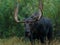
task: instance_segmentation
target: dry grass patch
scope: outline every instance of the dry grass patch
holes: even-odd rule
[[[30,45],[30,42],[28,41],[25,42],[25,40],[22,41],[22,38],[20,39],[16,37],[12,37],[14,38],[4,39],[0,39],[0,45]],[[53,45],[60,45],[60,44],[59,40],[54,40]],[[38,45],[38,42],[36,42],[36,45]]]

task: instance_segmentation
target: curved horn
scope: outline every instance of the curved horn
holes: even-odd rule
[[[42,12],[43,8],[43,1],[41,0],[39,0],[39,8]]]
[[[25,23],[25,21],[20,21],[18,20],[18,16],[19,4],[20,0],[17,0],[17,5],[14,12],[14,18],[16,22]]]
[[[43,4],[42,0],[39,0],[39,10],[40,8],[39,13],[39,18],[37,19],[40,19],[43,15],[43,11],[42,13],[43,8]]]
[[[16,22],[20,22],[18,19],[18,13],[19,5],[18,2],[14,12],[14,18]]]

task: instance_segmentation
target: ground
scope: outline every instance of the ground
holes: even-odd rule
[[[14,38],[4,39],[0,39],[0,45],[30,45],[30,42],[29,41],[25,42],[25,41],[21,39],[23,38],[20,39],[16,37],[12,37]],[[60,41],[59,40],[55,40],[53,43],[53,45],[60,45]],[[37,45],[38,45],[37,41],[36,44]]]

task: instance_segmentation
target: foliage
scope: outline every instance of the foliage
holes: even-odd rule
[[[13,16],[14,14],[14,10],[16,6],[17,2],[17,0],[0,0],[0,38],[4,37],[4,38],[12,36],[20,36],[18,37],[23,36],[24,32],[24,28],[23,24],[19,23],[16,23],[14,20]],[[46,17],[48,17],[52,20],[53,24],[58,26],[59,24],[60,26],[60,17],[59,19],[60,15],[60,11],[59,7],[60,9],[59,3],[60,5],[60,0],[43,0],[44,7],[42,8],[44,8],[43,11],[43,15]],[[18,2],[20,6],[19,7],[19,14],[18,12],[19,19],[22,19],[23,21],[23,18],[28,17],[33,13],[38,10],[38,8],[39,0],[20,0],[20,2]]]

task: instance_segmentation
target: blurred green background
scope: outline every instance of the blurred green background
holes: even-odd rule
[[[17,4],[17,0],[0,0],[0,38],[6,38],[15,36],[20,37],[24,36],[24,24],[20,23],[16,23],[13,16],[14,15],[14,11]],[[48,17],[52,20],[53,25],[55,34],[58,34],[59,35],[60,33],[59,30],[60,32],[60,0],[43,0],[43,16]],[[23,18],[28,17],[33,13],[38,10],[38,8],[39,0],[20,0],[19,5],[19,10],[18,15],[19,19],[23,20]],[[58,32],[59,32],[59,33],[58,33]]]

